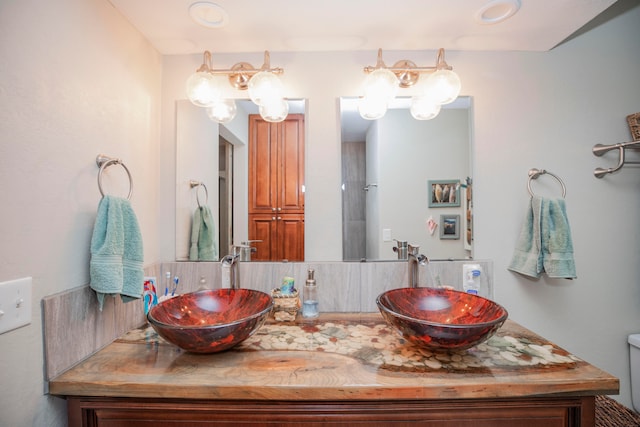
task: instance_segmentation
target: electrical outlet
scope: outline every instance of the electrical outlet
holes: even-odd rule
[[[0,283],[0,334],[1,334],[31,323],[31,311],[32,277],[24,278]]]

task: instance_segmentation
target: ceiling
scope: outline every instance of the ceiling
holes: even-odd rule
[[[215,53],[321,51],[386,50],[436,50],[441,47],[448,50],[499,51],[548,51],[565,40],[617,0],[323,0],[319,1],[287,0],[212,0],[220,9],[216,10],[194,7],[197,15],[214,28],[198,25],[190,16],[190,5],[207,2],[194,0],[108,0],[164,55],[193,54],[209,50]],[[490,21],[503,13],[513,4],[520,4],[519,11],[500,23],[483,23],[479,16],[485,8],[485,18]]]
[[[582,29],[613,4],[616,0],[322,0],[108,0],[163,55],[201,54],[206,50],[216,53],[272,52],[290,52],[392,50],[435,50],[442,48],[450,50],[495,51],[549,51]],[[341,104],[342,141],[361,140],[371,122],[360,118],[355,100],[342,99]],[[509,12],[515,4],[517,11],[502,21],[491,23],[483,22],[481,15],[491,20]],[[256,108],[251,102],[239,102],[239,106],[252,114]],[[291,101],[291,112],[304,112],[304,104]],[[205,20],[209,27],[198,24],[195,19]],[[404,108],[400,105],[390,108]]]

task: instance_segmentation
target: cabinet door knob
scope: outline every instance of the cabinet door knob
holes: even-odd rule
[[[272,217],[272,221],[275,221],[276,219],[276,217]]]
[[[276,208],[274,207],[272,207],[272,211],[275,212],[276,210]]]
[[[277,217],[277,220],[281,220],[281,217]]]
[[[279,212],[283,209],[280,207],[278,207],[277,210]]]

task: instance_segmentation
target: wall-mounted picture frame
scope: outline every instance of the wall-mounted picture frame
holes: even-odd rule
[[[429,202],[429,208],[448,207],[457,207],[461,205],[460,198],[460,180],[428,180]]]
[[[441,240],[448,239],[455,240],[459,239],[460,233],[460,215],[440,215],[440,234],[439,236]]]

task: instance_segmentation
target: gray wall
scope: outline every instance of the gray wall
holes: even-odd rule
[[[33,277],[32,322],[28,326],[0,335],[0,426],[66,426],[66,401],[45,395],[41,309],[40,300],[46,296],[89,283],[89,245],[100,195],[96,181],[98,169],[94,159],[99,153],[122,158],[132,174],[134,185],[132,201],[143,234],[145,266],[158,262],[159,167],[161,56],[104,0],[65,0],[53,2],[27,0],[0,2],[0,184],[0,235],[0,282],[28,276]],[[112,194],[126,195],[128,185],[124,171],[112,165],[105,171],[104,188]],[[61,328],[56,333],[65,334],[68,330]]]

